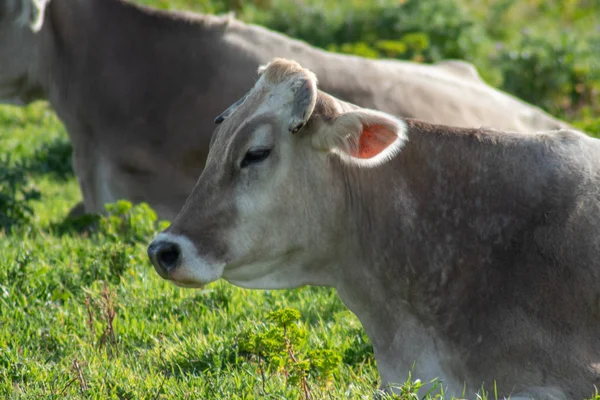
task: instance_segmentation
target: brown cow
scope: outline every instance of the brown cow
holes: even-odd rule
[[[2,0],[0,8],[0,102],[27,103],[35,99],[48,99],[67,128],[74,149],[73,162],[87,212],[102,212],[105,203],[122,198],[136,202],[147,201],[164,218],[174,217],[192,188],[204,165],[211,135],[210,123],[216,114],[242,95],[255,82],[254,69],[276,56],[294,58],[319,74],[323,88],[342,99],[395,114],[451,125],[479,127],[483,125],[500,129],[527,131],[559,128],[566,125],[538,109],[486,85],[471,65],[457,61],[428,65],[394,61],[377,61],[329,53],[263,28],[220,17],[157,11],[117,0]]]
[[[413,376],[426,381],[439,377],[448,395],[475,397],[482,385],[504,397],[546,399],[579,399],[592,397],[600,376],[600,141],[571,130],[529,134],[456,128],[405,119],[347,104],[316,89],[316,76],[296,63],[279,59],[268,66],[244,101],[228,110],[214,136],[205,170],[172,226],[154,240],[147,251],[159,275],[182,286],[198,287],[221,278],[247,288],[278,289],[309,285],[334,286],[345,304],[358,316],[372,342],[383,385],[404,382],[414,365]]]

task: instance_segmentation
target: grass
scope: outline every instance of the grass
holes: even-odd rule
[[[67,213],[81,198],[69,159],[71,150],[64,128],[46,103],[40,102],[26,108],[0,107],[0,152],[11,157],[0,158],[0,199],[7,222],[0,236],[0,398],[15,399],[111,398],[128,399],[210,399],[299,398],[370,399],[379,382],[371,346],[357,318],[345,308],[333,290],[325,288],[306,288],[284,291],[250,291],[219,281],[200,291],[178,289],[157,277],[145,257],[145,246],[160,226],[152,211],[142,206],[131,209],[124,203],[113,206],[110,216],[99,220],[93,232],[82,228],[87,221],[63,222]],[[376,40],[395,31],[383,27],[360,46],[354,46],[352,33],[347,31],[349,17],[376,15],[376,8],[392,7],[398,1],[350,2],[303,1],[307,7],[294,9],[289,1],[268,0],[245,3],[240,1],[138,0],[154,6],[216,12],[235,9],[242,19],[261,22],[323,46],[343,52],[366,48],[382,56]],[[526,1],[516,5],[512,1],[484,0],[470,2],[469,8],[457,0],[457,14],[460,21],[472,18],[484,44],[477,44],[468,37],[461,38],[474,49],[474,62],[484,67],[495,62],[483,54],[494,40],[505,39],[506,46],[517,50],[523,41],[514,28],[527,20],[531,29],[543,32],[559,24],[592,40],[597,17],[581,2]],[[557,102],[537,102],[593,134],[600,133],[596,101],[582,94],[576,110],[570,87],[580,79],[582,93],[593,94],[599,82],[592,80],[597,57],[588,70],[573,60],[557,66],[542,58],[536,63],[554,74],[551,79],[567,76],[560,87],[538,82]],[[506,71],[523,71],[523,54],[516,50],[515,57],[493,65],[484,75],[490,82],[506,88]],[[433,30],[422,33],[430,44],[397,57],[435,59],[438,47]],[[314,10],[323,13],[331,32],[316,32],[304,23]],[[403,384],[403,399],[413,399],[416,385],[436,386],[413,379]],[[502,28],[484,18],[494,9]],[[280,24],[274,18],[284,16],[298,25]],[[528,95],[538,99],[530,88]]]

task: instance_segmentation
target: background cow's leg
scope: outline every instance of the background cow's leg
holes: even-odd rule
[[[92,164],[93,156],[92,154],[85,151],[85,145],[79,146],[74,143],[73,148],[73,157],[72,155],[73,168],[82,194],[84,206],[84,212],[91,212],[95,209],[94,192],[93,194],[94,182],[94,177]]]
[[[116,201],[111,194],[110,186],[111,184],[111,167],[109,162],[91,142],[77,143],[73,143],[73,166],[82,194],[84,206],[84,213],[104,213],[105,209],[104,204]]]

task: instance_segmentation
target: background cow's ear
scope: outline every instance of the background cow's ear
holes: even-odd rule
[[[361,109],[356,111],[352,111],[339,115],[329,127],[323,130],[321,134],[315,135],[313,144],[321,149],[326,149],[341,156],[344,161],[362,166],[376,166],[389,160],[399,152],[407,138],[406,133],[406,125],[402,120],[381,112],[371,110]]]
[[[292,83],[293,100],[289,124],[289,130],[291,133],[295,133],[302,129],[311,116],[314,110],[318,94],[317,87],[317,83],[316,79],[312,73],[298,76]]]
[[[12,0],[7,3],[12,12],[16,11],[16,18],[17,22],[25,26],[27,26],[34,32],[40,31],[44,21],[45,10],[50,0]]]

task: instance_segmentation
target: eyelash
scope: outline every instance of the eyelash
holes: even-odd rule
[[[246,153],[240,164],[241,169],[245,168],[250,165],[262,162],[268,158],[271,152],[271,149],[265,148],[250,148]]]

